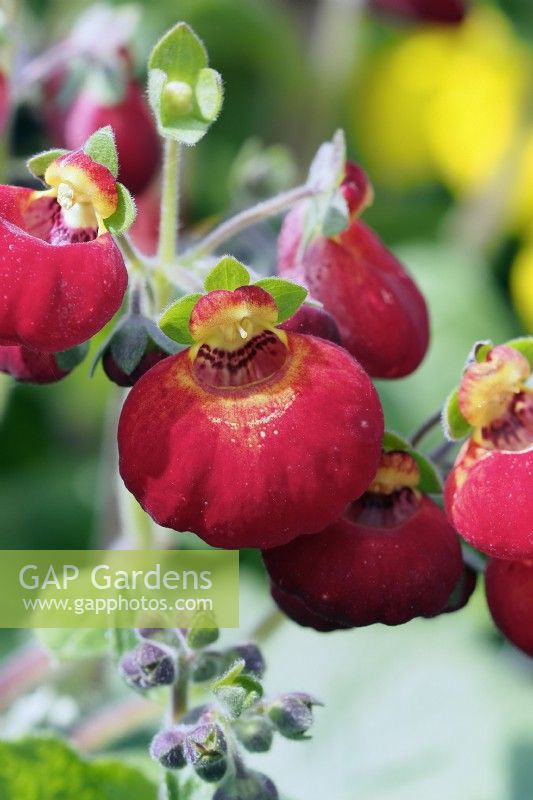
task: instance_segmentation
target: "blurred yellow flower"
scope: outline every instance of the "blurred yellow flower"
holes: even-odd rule
[[[417,184],[432,178],[440,179],[453,191],[461,195],[477,192],[495,176],[522,123],[523,104],[530,62],[530,52],[516,36],[505,17],[491,8],[475,9],[460,27],[423,27],[408,33],[370,61],[358,101],[352,112],[354,129],[366,166],[377,179],[399,187]]]
[[[522,321],[528,333],[533,333],[533,238],[523,244],[514,261],[511,268],[510,279],[510,290],[514,306]]]

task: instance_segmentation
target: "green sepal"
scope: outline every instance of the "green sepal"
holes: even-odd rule
[[[195,84],[200,70],[208,66],[208,56],[206,48],[201,40],[187,23],[179,22],[174,27],[164,34],[154,47],[150,55],[148,63],[149,69],[159,69],[166,73],[169,80],[183,81],[191,85]]]
[[[466,362],[465,369],[474,362],[481,363],[485,362],[490,351],[494,347],[494,343],[490,340],[482,340],[476,342],[472,348]]]
[[[194,145],[204,136],[210,125],[219,115],[223,100],[223,91],[222,78],[216,71],[209,68],[207,52],[201,40],[186,23],[180,22],[163,36],[153,49],[148,64],[148,96],[156,118],[159,131],[163,136],[174,139],[186,145]],[[191,92],[190,103],[183,106],[173,98],[170,91],[174,82],[188,86]]]
[[[162,315],[159,320],[159,326],[165,335],[171,339],[181,344],[190,345],[195,343],[189,329],[189,323],[192,311],[196,304],[204,295],[200,293],[183,296],[170,306]]]
[[[212,614],[206,612],[197,614],[193,619],[187,634],[187,643],[190,648],[194,650],[200,650],[214,643],[219,638],[219,629]]]
[[[300,250],[304,251],[316,235],[335,236],[342,232],[349,224],[349,213],[347,205],[339,188],[345,175],[346,151],[345,137],[343,130],[337,130],[331,141],[323,143],[319,148],[316,155],[311,164],[306,184],[315,194],[306,203]]]
[[[348,205],[341,190],[337,189],[332,196],[329,204],[326,210],[322,225],[321,232],[324,237],[333,237],[341,233],[348,227],[350,220],[349,210]]]
[[[45,151],[39,153],[27,160],[26,165],[31,174],[37,178],[42,179],[49,165],[60,157],[68,153],[70,151],[63,149],[54,149]]]
[[[506,342],[506,345],[520,352],[528,361],[533,371],[533,337],[529,336],[519,337]]]
[[[114,361],[118,366],[126,375],[130,375],[139,364],[146,350],[148,343],[148,335],[144,326],[144,321],[142,317],[133,315],[125,318],[124,324],[116,328],[110,343],[110,351]]]
[[[110,171],[114,178],[117,178],[119,169],[119,163],[113,128],[109,125],[97,130],[88,138],[83,146],[83,151],[94,161],[104,166]],[[132,131],[133,137],[136,133]]]
[[[59,369],[66,371],[70,371],[80,364],[86,357],[88,353],[90,345],[89,341],[73,347],[67,350],[55,353],[55,360]]]
[[[127,231],[134,222],[136,215],[136,206],[132,196],[126,187],[122,183],[118,182],[116,184],[118,199],[117,206],[113,214],[104,220],[104,224],[109,231],[114,234],[119,235]]]
[[[204,283],[205,291],[210,292],[216,290],[224,290],[233,291],[238,288],[249,285],[250,281],[250,274],[244,265],[232,256],[224,256],[208,274],[205,279]]]
[[[196,99],[200,113],[203,119],[209,122],[215,121],[219,116],[222,106],[224,97],[222,77],[219,73],[211,68],[205,68],[200,71],[195,91]]]
[[[420,480],[417,488],[422,492],[426,494],[440,494],[442,491],[442,479],[437,469],[429,459],[412,447],[408,441],[402,437],[390,431],[386,431],[383,438],[382,448],[385,452],[398,451],[405,452],[411,456],[416,462],[420,473]]]
[[[444,404],[442,414],[442,425],[446,438],[451,441],[458,441],[464,439],[472,432],[473,428],[463,415],[460,409],[458,396],[460,388],[456,387],[451,393]]]
[[[241,659],[234,663],[227,672],[212,685],[212,690],[227,716],[231,719],[236,719],[263,696],[263,686],[255,676],[243,673],[245,661]]]
[[[268,277],[256,281],[254,285],[258,286],[268,292],[273,298],[278,309],[278,317],[277,324],[281,323],[292,317],[306,299],[307,295],[307,290],[302,286],[280,278],[274,277]]]

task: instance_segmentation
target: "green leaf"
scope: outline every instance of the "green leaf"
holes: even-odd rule
[[[196,87],[196,98],[200,113],[204,120],[211,122],[215,121],[219,115],[222,107],[224,96],[222,78],[220,74],[211,68],[205,68],[200,71]]]
[[[113,214],[104,221],[107,228],[113,233],[117,235],[121,234],[128,230],[134,221],[136,214],[136,208],[135,203],[128,189],[122,183],[117,182],[116,186],[118,195],[118,200],[117,207]]]
[[[278,323],[281,323],[293,316],[305,300],[307,296],[307,290],[298,284],[293,283],[277,277],[269,277],[260,280],[253,284],[262,288],[270,294],[271,294],[278,308]]]
[[[513,339],[507,342],[507,346],[511,347],[521,353],[528,361],[533,370],[533,337],[527,336]]]
[[[382,447],[385,452],[398,451],[406,452],[416,461],[420,474],[420,480],[417,488],[422,492],[428,494],[440,494],[442,491],[442,482],[441,477],[437,469],[429,459],[421,453],[412,447],[408,441],[402,437],[390,431],[386,431],[383,438]]]
[[[203,294],[199,293],[184,296],[169,307],[162,315],[159,321],[159,326],[165,335],[177,342],[188,345],[193,344],[194,341],[189,330],[189,323],[191,314],[194,307]]]
[[[442,422],[445,434],[448,439],[452,441],[462,439],[469,435],[473,428],[464,417],[459,406],[458,395],[459,389],[455,388],[449,396],[444,404],[442,416]]]
[[[97,130],[87,139],[83,147],[84,152],[94,161],[104,166],[117,178],[119,169],[119,163],[113,128],[109,125]],[[135,132],[130,132],[134,136]]]
[[[205,290],[208,292],[221,289],[231,291],[250,284],[250,275],[245,266],[232,256],[224,256],[218,263],[208,274],[205,279],[204,284]]]
[[[4,800],[66,800],[71,797],[80,800],[157,800],[157,787],[139,771],[116,760],[83,761],[71,748],[57,738],[28,738],[15,742],[0,742],[0,797]]]
[[[109,649],[106,629],[93,629],[81,628],[77,629],[61,628],[44,628],[36,630],[36,636],[44,647],[59,661],[77,661],[107,653]]]
[[[73,369],[77,366],[84,360],[88,353],[90,345],[90,342],[86,342],[64,351],[59,352],[55,354],[55,359],[59,368],[65,371],[69,371]]]
[[[326,210],[322,225],[322,234],[326,237],[332,237],[337,235],[343,231],[348,227],[350,220],[348,205],[341,190],[337,188],[332,197],[330,203]]]
[[[62,149],[51,149],[53,150],[44,151],[34,156],[27,160],[26,165],[29,171],[37,178],[41,178],[45,175],[46,170],[51,163],[61,156],[69,152],[68,150]]]

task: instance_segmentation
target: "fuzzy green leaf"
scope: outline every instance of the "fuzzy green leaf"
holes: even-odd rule
[[[443,429],[447,438],[452,441],[461,440],[470,434],[472,427],[465,418],[460,410],[458,398],[458,387],[451,392],[443,407],[442,420]]]
[[[505,344],[519,352],[527,359],[532,369],[533,369],[533,337],[529,336],[525,336],[510,340]]]
[[[89,350],[90,342],[86,342],[73,347],[65,351],[62,351],[55,354],[55,359],[59,368],[65,371],[69,371],[73,369],[83,361],[87,355]]]
[[[108,125],[97,130],[87,139],[83,147],[84,152],[94,161],[106,167],[116,179],[118,175],[119,167],[118,156],[113,129]]]
[[[281,323],[292,317],[305,300],[307,296],[307,290],[298,284],[293,283],[277,277],[269,277],[260,280],[253,284],[262,288],[266,291],[271,294],[278,308],[278,323]]]
[[[117,181],[116,188],[117,186],[118,200],[117,207],[113,214],[104,221],[106,226],[110,232],[119,235],[127,231],[134,221],[136,216],[136,207],[133,198],[127,188],[121,183]]]
[[[26,165],[29,171],[37,178],[41,178],[45,175],[46,170],[51,163],[61,156],[69,152],[68,150],[62,149],[53,149],[39,153],[27,160]]]
[[[51,737],[27,738],[14,742],[0,742],[0,795],[3,800],[65,800],[72,797],[81,800],[157,800],[157,786],[139,771],[116,760],[83,761],[66,743]]]
[[[190,317],[193,309],[197,302],[203,295],[199,293],[184,296],[169,307],[162,315],[159,321],[159,326],[165,335],[171,339],[182,344],[188,345],[193,344],[193,339],[190,333],[189,326]]]
[[[408,441],[402,437],[390,431],[386,431],[383,438],[382,448],[385,452],[398,451],[406,452],[416,461],[420,474],[420,480],[417,488],[422,492],[428,494],[440,494],[442,491],[442,482],[441,477],[437,469],[429,459],[421,453],[412,447]]]
[[[221,289],[231,291],[250,284],[250,275],[245,266],[232,256],[224,256],[208,274],[205,279],[204,284],[205,290],[208,292]]]

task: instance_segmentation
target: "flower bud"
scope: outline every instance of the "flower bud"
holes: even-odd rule
[[[278,800],[279,795],[273,782],[266,776],[261,773],[253,771],[249,771],[243,776],[239,775],[229,778],[223,785],[218,788],[213,797],[213,800]]]
[[[183,81],[174,80],[167,83],[163,89],[162,98],[162,102],[173,115],[181,115],[185,116],[191,113],[193,109],[194,95],[192,87]]]
[[[242,659],[245,663],[243,670],[245,672],[254,674],[259,678],[263,676],[265,669],[265,662],[262,654],[259,648],[253,642],[233,647],[228,653],[229,658],[232,663],[237,659]]]
[[[214,651],[203,651],[197,655],[191,665],[190,669],[191,679],[196,683],[201,683],[212,679],[223,672],[223,657],[218,653]]]
[[[273,730],[272,725],[269,720],[262,716],[252,716],[250,717],[242,717],[234,723],[234,731],[242,745],[250,752],[257,753],[270,751],[273,739]]]
[[[267,710],[268,716],[279,733],[285,737],[291,739],[302,739],[313,724],[313,717],[312,706],[317,703],[308,695],[297,693],[283,695],[269,705]]]
[[[177,726],[160,731],[153,739],[150,748],[151,757],[167,769],[179,769],[185,767],[187,763],[185,756],[183,743],[187,734],[187,729],[182,726]]]
[[[206,723],[200,725],[189,734],[184,741],[185,755],[187,760],[193,767],[198,777],[209,783],[215,783],[222,779],[226,772],[228,763],[227,756],[227,744],[221,728],[215,724]]]
[[[126,682],[132,687],[142,689],[148,689],[158,686],[170,685],[174,683],[176,676],[176,670],[174,660],[169,652],[149,641],[143,641],[135,649],[124,655],[120,664],[120,670]]]

